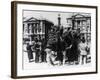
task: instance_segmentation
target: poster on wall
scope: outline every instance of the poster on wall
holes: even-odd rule
[[[13,1],[11,4],[11,19],[12,25],[11,30],[12,28],[11,38],[12,42],[11,63],[11,77],[14,78],[18,78],[37,77],[58,76],[69,75],[73,75],[97,73],[97,6],[78,5],[66,4],[46,3],[33,2]]]

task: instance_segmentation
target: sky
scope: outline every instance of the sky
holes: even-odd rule
[[[57,25],[58,23],[58,16],[60,13],[61,20],[61,24],[62,26],[66,26],[67,24],[67,20],[65,19],[73,17],[71,16],[79,13],[77,13],[73,12],[75,13],[69,12],[61,12],[47,11],[41,11],[27,10],[23,10],[23,17],[27,19],[31,18],[32,17],[39,19],[46,19],[54,23],[54,25]],[[84,14],[87,15],[89,14]],[[82,14],[82,13],[81,12],[81,14]]]

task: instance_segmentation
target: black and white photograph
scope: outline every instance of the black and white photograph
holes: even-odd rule
[[[12,76],[16,78],[31,77],[37,77],[54,76],[58,76],[80,74],[86,74],[97,73],[97,7],[95,6],[72,5],[58,4],[47,3],[23,2],[13,2],[12,5],[12,17],[13,15],[12,22]]]
[[[65,66],[66,68],[70,66],[74,66],[72,67],[79,66],[89,66],[91,63],[91,25],[91,15],[90,13],[86,13],[68,12],[62,12],[44,11],[25,10],[23,10],[23,69],[31,69],[40,68],[40,65],[42,69],[44,68],[48,68],[52,66],[54,66],[52,67],[58,66],[58,68],[61,66]]]

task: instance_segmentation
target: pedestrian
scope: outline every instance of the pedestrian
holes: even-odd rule
[[[42,47],[41,54],[41,62],[46,62],[46,51],[45,53],[46,42],[44,38],[43,37],[42,42],[41,49]]]
[[[73,40],[72,36],[71,31],[68,30],[68,31],[64,33],[65,35],[64,36],[65,48],[65,57],[68,59],[64,62],[66,63],[67,61],[69,65],[70,64],[72,60],[71,48],[72,46],[72,38]]]
[[[63,48],[61,48],[65,45],[62,45],[62,42],[60,37],[59,37],[56,45],[57,47],[57,56],[56,60],[59,61],[59,65],[62,65],[63,63]]]
[[[35,62],[38,63],[39,62],[40,52],[40,47],[39,42],[36,42],[35,47],[36,52],[35,57]]]
[[[48,43],[45,50],[47,57],[46,55],[46,60],[49,66],[51,64],[50,59],[51,52],[51,48],[49,44]]]
[[[80,55],[80,64],[85,64],[86,63],[87,53],[86,49],[87,45],[85,42],[85,39],[84,36],[79,45]]]
[[[70,52],[72,57],[71,57],[73,62],[75,63],[73,64],[78,64],[79,62],[79,57],[78,59],[79,55],[79,51],[78,47],[79,43],[79,36],[76,32],[75,30],[72,35],[73,35],[72,42],[71,52]]]
[[[27,48],[26,46],[28,55],[29,62],[33,62],[33,54],[32,47],[28,42],[27,44]]]

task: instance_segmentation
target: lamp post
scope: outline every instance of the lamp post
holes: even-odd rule
[[[60,30],[61,22],[61,18],[59,13],[58,16],[58,26]]]

